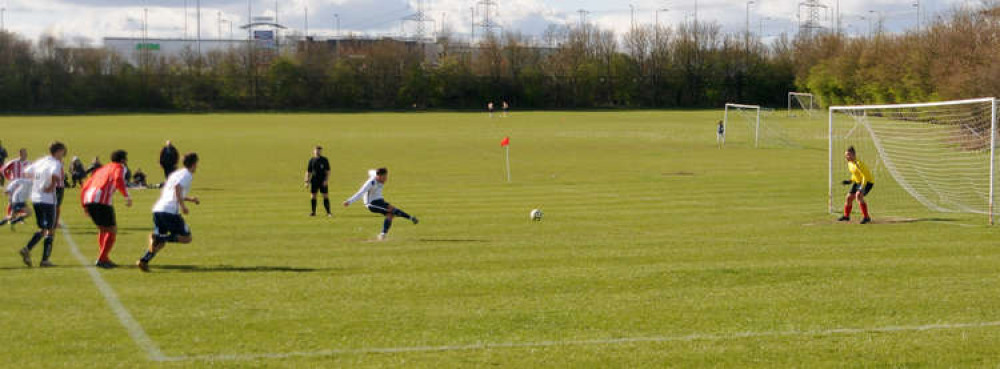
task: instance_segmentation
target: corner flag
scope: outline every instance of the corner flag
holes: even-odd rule
[[[505,147],[509,146],[510,142],[510,138],[509,137],[505,137],[500,143],[501,147]]]

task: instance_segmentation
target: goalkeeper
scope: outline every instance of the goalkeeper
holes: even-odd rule
[[[844,209],[844,215],[837,220],[842,221],[849,221],[852,210],[854,200],[857,199],[864,217],[860,224],[866,224],[871,222],[871,218],[868,211],[868,207],[865,198],[870,192],[874,185],[874,179],[868,167],[857,157],[855,149],[852,145],[845,153],[848,169],[851,175],[851,179],[841,182],[845,185],[851,185],[850,189],[846,198],[846,203]]]

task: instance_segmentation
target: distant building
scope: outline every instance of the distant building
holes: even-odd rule
[[[197,40],[183,39],[129,38],[107,37],[104,41],[104,48],[115,52],[125,58],[130,64],[138,65],[144,56],[152,59],[183,59],[189,56],[197,55],[199,44]],[[214,52],[226,52],[246,47],[247,40],[202,40],[200,44],[202,55]]]

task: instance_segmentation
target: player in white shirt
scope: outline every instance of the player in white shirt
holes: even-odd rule
[[[32,185],[30,179],[24,178],[19,178],[10,182],[5,188],[5,192],[8,196],[10,207],[10,213],[4,218],[0,220],[0,226],[9,222],[13,230],[15,224],[22,223],[25,219],[31,215],[31,211],[27,206],[27,202],[30,195]]]
[[[36,217],[36,222],[39,229],[25,247],[19,251],[25,264],[30,267],[31,263],[30,253],[40,240],[44,240],[43,256],[40,267],[49,267],[54,266],[49,260],[52,251],[57,215],[57,208],[56,188],[63,182],[63,168],[62,161],[67,152],[66,146],[60,142],[53,142],[49,148],[50,155],[36,161],[26,168],[26,172],[32,179],[31,199]]]
[[[343,205],[347,207],[363,198],[365,204],[369,211],[380,214],[385,216],[382,232],[378,236],[378,240],[384,240],[392,224],[393,218],[397,216],[411,220],[414,224],[418,224],[419,220],[386,202],[382,194],[383,189],[388,177],[388,171],[385,167],[380,169],[369,171],[369,177],[358,192],[353,196],[345,201]]]
[[[161,196],[152,209],[154,220],[154,231],[150,235],[149,248],[145,254],[136,264],[142,272],[149,272],[148,263],[169,243],[179,243],[186,244],[192,241],[191,231],[180,214],[186,215],[189,211],[185,203],[190,202],[200,205],[200,200],[196,197],[188,197],[193,179],[193,175],[196,171],[199,158],[196,153],[188,153],[183,158],[184,168],[171,173],[162,188]]]

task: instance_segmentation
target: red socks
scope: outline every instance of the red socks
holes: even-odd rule
[[[866,218],[870,218],[869,211],[868,213],[868,208],[866,203],[861,203],[860,206],[861,209],[864,217]]]
[[[116,234],[109,232],[99,232],[99,237],[100,252],[99,256],[98,261],[110,261],[108,256],[112,249],[116,240]]]
[[[853,207],[853,200],[852,202],[848,202],[845,204],[844,211],[844,216],[846,217],[850,217]]]

